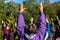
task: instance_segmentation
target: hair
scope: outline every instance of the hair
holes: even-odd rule
[[[28,34],[33,33],[34,33],[34,34],[38,32],[37,27],[35,24],[30,24],[28,27],[27,32]],[[32,29],[34,27],[36,27],[36,30],[31,29],[34,31],[29,30],[32,25]]]
[[[35,27],[36,27],[36,25],[32,23],[32,24],[29,25],[29,27],[30,29],[30,26]]]
[[[10,27],[9,31],[12,32],[14,31],[12,27]]]
[[[11,32],[15,31],[13,29],[13,24],[11,22],[11,25],[9,31]],[[11,31],[11,29],[12,29],[12,30]]]

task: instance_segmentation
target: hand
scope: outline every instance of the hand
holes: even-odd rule
[[[58,16],[56,16],[56,19],[59,20]]]
[[[47,17],[46,20],[47,24],[49,22]]]
[[[3,19],[2,21],[2,25],[4,23]]]
[[[24,7],[23,9],[23,4],[21,4],[20,7],[20,12],[22,12],[26,9]]]
[[[43,6],[41,2],[39,7],[41,12],[43,12]]]
[[[33,22],[33,18],[32,16],[30,20],[31,22],[32,24]]]

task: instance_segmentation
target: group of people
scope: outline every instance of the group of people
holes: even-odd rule
[[[2,21],[2,26],[3,36],[3,40],[14,40],[14,38],[13,27],[12,26],[9,28],[5,21]]]
[[[34,17],[31,17],[29,26],[27,28],[24,20],[24,18],[23,13],[25,9],[24,7],[23,9],[23,4],[20,5],[19,11],[17,19],[17,22],[16,31],[19,37],[19,40],[60,40],[60,38],[58,37],[60,37],[58,33],[54,33],[58,30],[58,28],[57,26],[55,31],[54,24],[56,23],[58,26],[58,16],[57,18],[57,22],[54,23],[53,18],[51,18],[51,23],[49,22],[49,18],[46,18],[44,12],[43,11],[43,7],[42,2],[39,7],[40,11],[38,19],[36,24],[32,21],[34,21],[33,18]],[[11,25],[10,29],[3,20],[2,22],[2,29],[4,33],[3,40],[14,40],[14,38],[13,27]],[[54,36],[57,35],[58,34],[58,36]]]
[[[46,18],[46,24],[47,22],[46,26],[47,24],[46,28],[47,27],[45,35],[45,40],[60,40],[59,36],[60,37],[59,25],[60,25],[59,23],[60,21],[58,17],[59,16],[56,16],[56,20],[54,21],[52,17],[50,20],[50,22],[48,18]]]

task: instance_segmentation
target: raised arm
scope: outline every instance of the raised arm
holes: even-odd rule
[[[47,28],[46,32],[50,33],[50,23],[48,19],[49,18],[46,18]]]
[[[17,20],[17,31],[18,35],[23,36],[24,35],[24,31],[25,25],[23,14],[22,14],[24,10],[23,5],[24,4],[21,4],[20,9]]]
[[[38,28],[39,33],[38,33],[40,37],[40,40],[43,40],[44,38],[44,36],[46,28],[46,21],[45,16],[43,11],[43,7],[41,3],[40,6],[40,11],[41,11],[39,16],[38,19],[38,23],[37,21],[38,26],[39,30]]]

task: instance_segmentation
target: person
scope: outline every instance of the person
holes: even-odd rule
[[[3,40],[9,40],[9,27],[7,26],[4,32],[4,36]]]
[[[30,22],[31,25],[33,22],[33,17],[31,17]]]
[[[2,29],[3,33],[6,27],[6,23],[2,20]]]
[[[59,25],[59,19],[57,15],[56,17],[55,25],[56,27],[55,36],[55,40],[59,37],[60,37]]]
[[[24,7],[23,9],[23,4],[21,4],[20,10],[18,15],[17,22],[17,32],[19,36],[20,34],[20,40],[44,40],[44,36],[46,28],[46,21],[45,16],[43,10],[43,6],[41,2],[40,7],[40,11],[39,15],[41,16],[38,17],[37,26],[35,24],[31,24],[29,25],[27,31],[26,29],[25,20],[24,22],[23,12],[25,9]]]
[[[14,35],[12,25],[10,28],[9,36],[9,40],[14,40]]]
[[[55,40],[60,40],[60,37],[59,37]]]
[[[57,19],[54,21],[54,23],[57,27],[58,24],[59,27],[59,20],[58,16],[54,17]]]
[[[45,35],[45,39],[43,40],[48,40],[48,38],[50,34],[50,23],[48,19],[49,18],[46,18],[47,26],[46,32]]]
[[[50,35],[49,40],[54,40],[55,31],[54,24],[53,18],[51,18],[51,24]]]
[[[5,21],[2,20],[2,28],[3,36],[3,40],[5,39],[6,40],[5,37],[5,32],[7,25],[5,22]]]
[[[59,40],[58,39],[60,40],[60,33],[58,27],[56,27],[55,38],[55,40]]]

